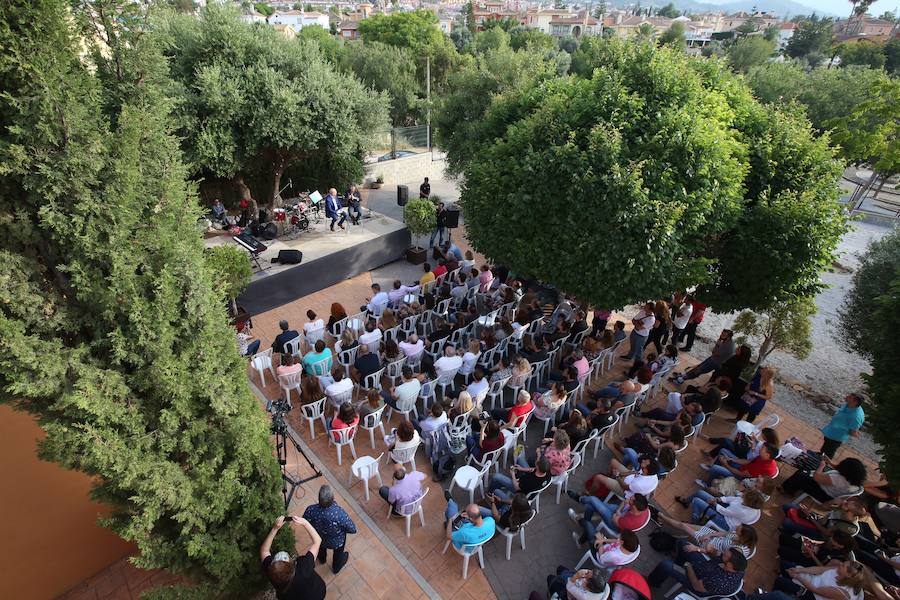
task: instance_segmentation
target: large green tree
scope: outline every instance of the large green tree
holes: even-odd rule
[[[840,66],[845,67],[853,65],[867,66],[876,69],[884,67],[886,61],[886,57],[883,45],[868,41],[861,41],[844,43],[837,47],[837,54],[840,58]]]
[[[833,127],[835,119],[848,116],[862,103],[872,98],[876,93],[876,86],[889,79],[882,70],[858,66],[852,66],[841,69],[830,69],[822,67],[808,71],[796,61],[786,61],[781,63],[773,62],[752,68],[746,78],[757,97],[764,102],[788,103],[795,101],[803,105],[813,126],[820,131],[825,131]]]
[[[93,497],[113,508],[104,524],[140,549],[133,562],[140,567],[167,569],[191,579],[195,597],[247,597],[263,583],[255,551],[274,517],[282,511],[279,470],[270,447],[266,417],[246,383],[246,362],[239,356],[221,297],[215,292],[215,274],[206,265],[196,226],[198,209],[169,113],[172,102],[151,78],[143,81],[127,76],[132,92],[117,106],[106,100],[104,67],[83,56],[83,39],[76,34],[69,5],[61,0],[10,0],[0,4],[0,115],[0,262],[0,400],[34,415],[48,435],[40,446],[40,456],[93,476]],[[123,75],[154,51],[146,35],[119,49]]]
[[[411,51],[405,48],[391,46],[377,42],[368,42],[363,44],[355,44],[347,48],[342,57],[342,68],[356,76],[363,84],[381,92],[385,92],[390,100],[390,117],[393,125],[398,126],[414,124],[419,102],[417,95],[421,88],[416,76],[416,65]]]
[[[895,486],[900,484],[900,440],[896,434],[897,424],[900,420],[900,381],[897,377],[897,366],[900,362],[900,340],[895,333],[900,325],[900,231],[895,231],[870,245],[853,277],[853,283],[841,313],[841,341],[850,349],[868,358],[872,366],[872,374],[865,377],[874,404],[868,408],[868,421],[875,439],[882,446],[881,469]]]
[[[532,81],[554,77],[556,73],[556,64],[547,60],[541,50],[526,50],[515,52],[506,46],[475,57],[473,62],[451,76],[448,86],[448,92],[440,100],[433,118],[436,140],[439,146],[447,152],[447,168],[454,173],[461,173],[464,163],[476,156],[479,146],[487,141],[477,136],[490,135],[490,131],[483,128],[481,122],[493,101],[509,91],[527,87]]]
[[[805,59],[811,66],[815,67],[829,54],[834,40],[834,19],[829,17],[823,17],[813,14],[806,17],[798,18],[797,27],[785,47],[785,53],[788,57]]]
[[[246,182],[252,177],[260,183],[254,197],[264,198],[269,207],[274,204],[285,171],[297,168],[310,188],[345,184],[362,175],[362,159],[373,140],[374,133],[388,128],[386,96],[366,89],[356,78],[336,72],[323,56],[316,43],[286,39],[270,28],[253,28],[241,22],[230,8],[209,4],[198,18],[174,15],[160,22],[156,35],[165,41],[171,75],[184,92],[178,110],[186,156],[202,175],[208,174],[234,181],[242,196],[251,194]],[[306,166],[313,173],[302,173]]]
[[[831,261],[837,243],[845,228],[845,219],[836,200],[840,168],[825,140],[816,139],[802,116],[759,105],[720,62],[687,59],[681,52],[612,40],[598,47],[591,77],[540,82],[497,99],[469,135],[470,148],[453,158],[464,164],[465,182],[461,198],[470,239],[479,251],[519,273],[530,275],[599,305],[615,307],[697,285],[717,310],[768,308],[777,301],[812,294],[819,288],[819,271]]]
[[[772,57],[775,51],[776,44],[761,36],[745,36],[737,40],[727,48],[726,56],[729,63],[733,69],[739,72],[746,72],[752,67],[762,64]]]

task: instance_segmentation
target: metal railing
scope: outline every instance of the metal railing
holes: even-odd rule
[[[427,124],[408,127],[398,127],[383,131],[376,132],[373,146],[366,158],[365,163],[370,164],[431,151],[431,138]]]

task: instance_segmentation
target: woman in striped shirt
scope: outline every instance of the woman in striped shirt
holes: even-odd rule
[[[734,532],[722,532],[706,525],[701,526],[676,520],[660,512],[660,518],[669,525],[686,533],[696,541],[696,545],[687,546],[685,551],[701,552],[711,557],[719,556],[726,550],[732,547],[738,548],[745,558],[749,558],[755,550],[757,543],[757,533],[751,525],[739,525]]]

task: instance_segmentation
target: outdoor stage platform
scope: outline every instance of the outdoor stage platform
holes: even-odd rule
[[[238,297],[238,303],[252,316],[267,311],[403,257],[410,244],[410,233],[404,224],[381,214],[366,210],[371,217],[362,219],[360,226],[353,226],[347,219],[344,232],[337,228],[332,234],[328,226],[329,220],[324,218],[294,239],[283,237],[270,241],[260,240],[269,247],[259,258],[263,270],[259,270],[253,265],[254,272],[249,287]],[[270,262],[283,249],[296,249],[303,253],[301,264],[285,265]],[[205,239],[205,245],[236,244],[230,235],[220,235]]]

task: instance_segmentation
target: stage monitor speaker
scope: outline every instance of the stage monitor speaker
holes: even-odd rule
[[[302,260],[302,252],[295,249],[281,249],[277,257],[273,262],[277,262],[281,264],[299,264]]]
[[[459,228],[459,222],[460,210],[456,207],[445,209],[445,222],[447,228]]]
[[[404,185],[397,185],[397,202],[398,206],[405,206],[408,201],[408,186]]]

